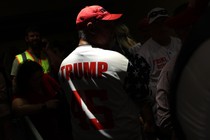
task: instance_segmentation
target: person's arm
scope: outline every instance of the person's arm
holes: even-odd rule
[[[12,83],[12,91],[14,94],[16,86],[15,81],[15,77],[17,72],[18,66],[19,64],[17,59],[15,58],[13,61],[13,62],[10,75]]]
[[[12,104],[12,108],[16,115],[27,115],[39,113],[44,112],[48,110],[56,109],[58,106],[59,102],[60,101],[56,99],[50,100],[44,103],[32,104],[28,103],[28,101],[26,99],[22,98],[15,98],[14,100],[13,98]]]
[[[145,131],[150,132],[148,131],[153,132],[154,130],[154,121],[152,107],[150,97],[150,91],[148,86],[149,82],[150,67],[144,58],[137,55],[136,55],[128,60],[130,60],[130,63],[128,67],[128,76],[126,80],[126,83],[125,88],[130,97],[132,98],[135,103],[139,108],[140,112],[140,116],[142,117],[145,129]]]
[[[170,83],[169,76],[168,78],[169,72],[167,70],[163,69],[160,75],[157,85],[157,93],[156,97],[157,107],[157,122],[159,127],[164,128],[171,126],[170,116],[169,107],[169,102],[168,98],[169,92],[169,81]],[[163,67],[166,68],[168,67]]]
[[[13,61],[13,62],[10,75],[13,76],[17,75],[16,74],[19,63],[17,59],[15,58]]]

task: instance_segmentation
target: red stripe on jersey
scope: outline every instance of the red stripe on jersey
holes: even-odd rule
[[[94,126],[95,126],[97,130],[103,130],[104,128],[103,127],[98,120],[94,118],[95,119],[90,119],[90,120]]]
[[[81,104],[81,100],[80,96],[77,91],[73,91],[74,95],[75,95],[76,99],[78,102],[81,107],[82,105]]]

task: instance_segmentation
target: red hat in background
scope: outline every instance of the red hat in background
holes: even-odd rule
[[[96,19],[99,20],[115,20],[119,19],[122,15],[123,14],[112,14],[107,11],[102,7],[98,5],[93,5],[91,6],[87,6],[81,10],[77,16],[76,23],[77,27],[80,29],[85,27],[87,23]]]
[[[184,28],[190,26],[198,20],[201,15],[201,14],[196,13],[193,8],[188,7],[185,11],[178,15],[173,17],[168,18],[168,20],[166,20],[165,24],[170,27],[175,29]]]
[[[182,12],[177,15],[171,17],[166,21],[166,25],[167,25],[172,28],[176,28],[175,29],[188,27],[192,25],[199,20],[199,19],[205,11],[208,6],[208,4],[210,0],[195,0],[194,6],[193,6],[189,3],[187,7]]]

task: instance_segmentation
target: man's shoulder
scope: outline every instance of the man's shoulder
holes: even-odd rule
[[[62,64],[63,65],[76,62],[78,61],[82,61],[82,62],[86,60],[87,61],[104,61],[112,63],[128,63],[128,59],[123,55],[120,53],[115,51],[102,49],[100,48],[96,48],[86,49],[86,51],[82,50],[81,51],[81,47],[80,50],[75,50],[71,53],[65,58],[63,59]]]
[[[158,45],[159,47],[158,43],[151,38],[149,39],[144,43],[142,44],[141,49],[141,50],[148,51],[152,51],[150,50],[155,48],[156,49]]]
[[[181,39],[175,36],[171,36],[171,40],[176,43],[181,44],[182,44],[182,43]]]
[[[23,55],[27,53],[27,50],[23,51],[15,55],[16,57],[19,56]]]
[[[106,49],[100,48],[96,48],[92,47],[91,50],[90,49],[88,55],[93,55],[98,57],[99,58],[104,58],[105,57],[107,59],[111,59],[115,57],[122,57],[120,58],[124,57],[124,58],[126,57],[122,54],[116,51]]]
[[[136,52],[134,53],[142,56],[147,57],[150,53],[151,52],[158,47],[153,43],[150,42],[152,42],[150,38],[149,40],[148,40],[139,47],[137,47],[139,48],[135,50]]]

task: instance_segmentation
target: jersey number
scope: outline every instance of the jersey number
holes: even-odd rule
[[[101,104],[99,103],[103,103],[108,100],[106,91],[102,90],[98,91],[99,90],[87,90],[89,91],[85,91],[85,97],[83,97],[87,100],[84,100],[88,108],[94,115],[99,121],[104,128],[105,129],[109,129],[114,127],[114,124],[112,112],[108,107],[104,106]],[[79,124],[82,129],[86,130],[90,129],[91,125],[84,111],[82,109],[80,104],[73,98],[71,102],[71,105],[72,113],[74,116],[74,117],[79,119]]]

